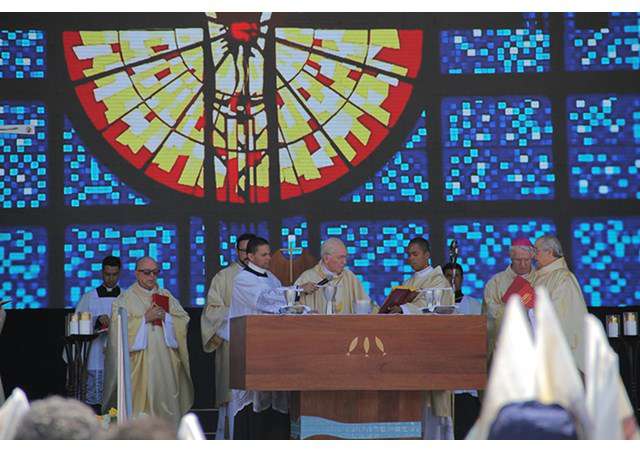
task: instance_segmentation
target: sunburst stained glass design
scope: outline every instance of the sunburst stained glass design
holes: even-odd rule
[[[345,175],[354,167],[362,163],[378,146],[396,123],[408,100],[421,63],[422,33],[417,30],[322,30],[284,28],[276,30],[277,80],[276,102],[278,107],[279,160],[282,198],[288,199],[314,191]]]
[[[176,29],[163,31],[69,31],[63,33],[63,42],[68,71],[79,100],[94,126],[119,154],[147,176],[175,190],[198,197],[204,195],[203,168],[204,144],[202,29]]]
[[[112,148],[143,174],[162,184],[190,196],[203,197],[206,189],[215,193],[215,200],[225,203],[267,203],[277,187],[282,199],[290,199],[318,190],[343,177],[369,157],[389,134],[405,110],[421,66],[422,30],[374,29],[327,29],[275,27],[269,13],[210,13],[206,29],[69,31],[62,34],[68,72],[78,97],[91,122]],[[213,181],[205,181],[205,152],[212,151]],[[211,102],[205,105],[204,94],[211,88]]]

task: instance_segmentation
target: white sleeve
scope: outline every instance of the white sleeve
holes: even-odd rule
[[[215,335],[227,341],[228,341],[228,333],[229,329],[228,328],[229,319],[228,312],[222,323],[218,329],[216,330]]]
[[[263,291],[259,294],[256,303],[256,308],[260,311],[267,313],[278,313],[280,307],[282,307],[286,305],[283,288],[272,288]]]
[[[129,350],[131,352],[139,351],[147,349],[147,325],[144,319],[143,319],[140,327],[138,331],[133,345],[130,345]]]
[[[178,343],[176,337],[172,319],[172,315],[169,313],[165,313],[164,323],[163,328],[165,342],[168,348],[178,349]]]

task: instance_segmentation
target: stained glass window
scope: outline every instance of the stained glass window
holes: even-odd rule
[[[46,72],[46,45],[45,32],[42,30],[31,29],[25,30],[14,30],[0,29],[0,79],[44,79]]]
[[[532,199],[553,199],[555,176],[553,172],[551,144],[552,140],[551,105],[548,98],[541,96],[529,97],[503,96],[495,97],[469,98],[465,97],[445,98],[442,103],[443,145],[446,201],[461,201]]]
[[[190,217],[190,299],[187,305],[196,305],[203,306],[206,302],[206,294],[209,282],[205,282],[205,263],[206,241],[204,224],[202,218],[198,217]]]
[[[600,27],[583,28],[579,26],[575,13],[567,13],[565,21],[565,66],[567,71],[602,71],[622,69],[629,69],[636,70],[640,69],[640,13],[629,13],[613,12],[608,14],[608,21]]]
[[[423,111],[419,117],[414,128],[405,141],[404,149],[397,152],[374,176],[359,187],[347,194],[341,197],[341,201],[349,201],[355,203],[394,202],[405,201],[419,203],[427,200],[429,187],[428,176],[428,159],[426,149],[426,111]]]
[[[453,220],[446,221],[445,230],[448,245],[453,238],[457,240],[459,247],[459,258],[458,263],[462,266],[464,273],[462,290],[465,294],[482,299],[484,286],[493,275],[506,269],[510,264],[509,250],[513,239],[522,236],[529,238],[533,245],[537,238],[548,233],[555,234],[555,226],[550,219],[500,218],[501,219]]]
[[[282,238],[280,245],[283,248],[288,248],[288,236],[293,234],[296,238],[296,243],[295,241],[296,248],[305,249],[309,249],[308,226],[307,220],[302,216],[295,216],[291,217],[282,218],[282,225],[280,233]],[[311,254],[317,256],[318,254],[316,250],[310,250]],[[294,255],[302,253],[300,251],[294,251]]]
[[[69,119],[65,117],[65,128],[63,134],[63,148],[65,167],[65,186],[64,190],[65,204],[73,207],[99,205],[144,205],[149,204],[149,200],[127,186],[117,177],[88,152],[83,142],[73,127]]]
[[[523,26],[519,28],[479,28],[467,30],[445,30],[440,32],[441,73],[446,74],[485,74],[510,73],[549,72],[551,60],[550,49],[550,36],[548,20],[548,14],[523,14]],[[535,16],[540,16],[537,21]]]
[[[204,150],[202,29],[176,29],[172,30],[75,31],[63,32],[63,41],[67,68],[79,100],[94,126],[115,151],[137,169],[152,179],[177,191],[198,197],[203,197],[203,162]]]
[[[159,263],[161,272],[158,278],[158,284],[171,292],[175,297],[179,297],[177,256],[178,244],[176,227],[172,225],[157,224],[119,225],[71,225],[66,228],[64,249],[65,261],[64,267],[65,281],[65,306],[74,307],[84,293],[101,284],[101,264],[104,256],[111,255],[120,257],[123,266],[119,285],[125,290],[135,281],[135,270],[136,260],[149,255]]]
[[[265,93],[265,37],[271,29],[270,14],[250,14],[221,13],[208,15],[208,43],[211,47],[214,93],[212,106],[205,106],[203,99],[204,37],[201,29],[101,31],[71,31],[63,33],[66,64],[79,100],[94,126],[115,151],[148,177],[176,191],[203,198],[205,184],[203,167],[205,142],[212,144],[216,197],[218,201],[236,203],[260,203],[269,201],[270,187],[280,183],[281,198],[289,199],[317,190],[344,176],[374,152],[396,124],[407,104],[421,65],[422,30],[371,29],[325,30],[283,27],[275,29],[275,56],[276,84]],[[268,148],[268,128],[276,133],[282,146],[277,150],[278,180],[273,182],[269,167],[276,164]],[[205,108],[211,111],[212,138],[204,138]],[[277,113],[277,121],[267,122],[268,108]]]
[[[640,95],[600,95],[587,94],[570,96],[567,101],[568,123],[568,135],[571,196],[577,198],[589,198],[640,199],[640,178],[638,174],[640,167]]]
[[[573,242],[573,270],[580,284],[588,305],[601,306],[634,305],[640,300],[640,217],[627,217],[625,218],[577,218],[572,222]]]
[[[3,308],[43,308],[48,306],[48,264],[47,233],[45,227],[33,227],[21,226],[13,227],[1,226],[0,231],[0,290],[0,300],[12,299],[11,303]]]
[[[13,126],[29,128],[29,133],[0,133],[0,202],[3,208],[36,208],[46,206],[47,202],[47,116],[45,107],[43,103],[0,102],[0,126]]]
[[[267,222],[247,223],[219,221],[219,263],[221,267],[229,266],[237,257],[236,248],[237,238],[244,233],[252,233],[269,240],[269,230]],[[273,244],[270,248],[274,249]]]

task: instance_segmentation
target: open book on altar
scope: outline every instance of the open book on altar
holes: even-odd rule
[[[512,283],[502,297],[503,303],[507,303],[512,295],[519,295],[522,303],[526,309],[532,309],[535,305],[535,291],[532,285],[524,278],[520,276],[516,276]]]
[[[395,306],[400,306],[411,302],[418,296],[419,292],[417,288],[406,286],[395,286],[392,290],[388,297],[386,299],[382,307],[380,308],[379,313],[389,313],[390,309]]]
[[[158,293],[152,294],[152,302],[161,308],[167,313],[169,313],[169,297]],[[152,325],[162,326],[162,320],[154,320]]]

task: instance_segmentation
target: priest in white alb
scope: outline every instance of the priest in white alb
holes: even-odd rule
[[[584,372],[584,325],[582,320],[587,311],[586,304],[579,284],[574,274],[570,271],[564,258],[561,244],[555,236],[545,235],[535,241],[535,257],[538,267],[534,280],[534,285],[543,287],[548,291],[550,299],[555,310],[562,329],[573,355],[579,370]]]
[[[238,237],[236,243],[237,259],[227,267],[221,270],[213,277],[207,294],[206,305],[203,310],[201,318],[201,329],[203,348],[205,352],[209,353],[215,351],[215,403],[214,407],[218,409],[218,430],[216,438],[224,438],[225,425],[227,406],[231,397],[231,391],[229,385],[229,342],[223,339],[233,290],[233,282],[238,273],[245,267],[247,258],[246,249],[248,241],[256,235],[245,233]]]
[[[322,314],[326,314],[327,304],[323,291],[314,290],[316,284],[336,286],[334,299],[336,308],[335,313],[355,313],[356,301],[361,300],[370,300],[361,282],[352,271],[346,267],[348,256],[346,247],[340,239],[333,237],[323,242],[321,246],[321,260],[313,267],[302,273],[294,283],[298,286],[312,284],[313,290],[305,290],[300,299],[300,303]]]
[[[189,357],[187,346],[187,329],[190,317],[169,291],[158,286],[157,279],[160,269],[158,263],[150,257],[144,257],[137,261],[135,273],[137,281],[121,294],[113,304],[112,319],[116,319],[120,307],[126,308],[128,316],[128,335],[133,417],[142,413],[165,418],[177,426],[181,418],[193,405],[193,386],[190,374]],[[113,321],[109,334],[105,370],[105,398],[102,411],[108,411],[111,407],[115,407],[117,375],[116,359],[117,355],[117,330]],[[166,304],[168,311],[162,307]]]

